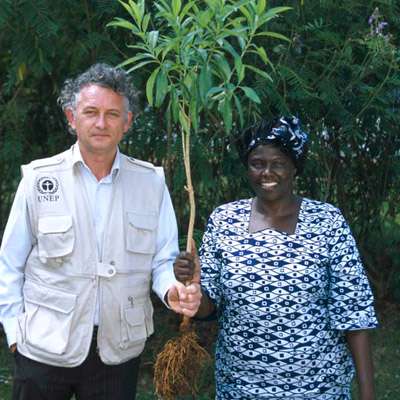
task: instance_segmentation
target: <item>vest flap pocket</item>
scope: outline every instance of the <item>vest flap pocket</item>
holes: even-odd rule
[[[147,337],[147,332],[145,322],[145,318],[144,309],[142,305],[138,305],[136,306],[123,309],[124,316],[123,320],[124,320],[121,333],[122,333],[122,343],[124,347],[129,347],[129,343],[132,343],[140,341],[144,341]]]
[[[77,296],[72,294],[48,287],[45,287],[31,281],[26,281],[24,288],[25,320],[25,331],[23,335],[26,346],[41,350],[44,354],[49,353],[61,355],[65,353],[69,343],[75,305]]]
[[[38,224],[38,228],[39,232],[44,234],[59,233],[64,233],[68,231],[72,226],[72,216],[53,216],[51,217],[44,217],[40,218]]]
[[[142,214],[134,212],[127,212],[127,229],[126,244],[127,250],[135,253],[152,254],[155,252],[156,244],[156,229],[158,222],[158,216],[155,214]]]
[[[62,292],[48,288],[41,288],[32,283],[28,281],[24,287],[24,297],[26,301],[41,306],[54,310],[58,312],[67,314],[71,313],[75,306],[76,300],[76,295]]]
[[[60,258],[68,255],[73,252],[74,242],[74,233],[72,220],[72,216],[53,216],[51,217],[45,217],[39,218],[38,225],[38,249],[39,257],[44,259],[53,258]]]
[[[157,227],[158,219],[157,215],[155,214],[142,214],[134,212],[127,212],[129,224],[131,226],[138,229],[153,230]]]

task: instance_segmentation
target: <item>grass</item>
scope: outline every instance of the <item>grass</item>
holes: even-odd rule
[[[375,368],[375,379],[377,395],[376,400],[400,400],[400,307],[386,304],[379,307],[379,313],[381,328],[372,332],[373,352]],[[153,374],[153,364],[156,356],[162,348],[166,340],[171,337],[171,333],[177,332],[179,322],[173,314],[168,312],[157,303],[155,313],[156,333],[149,339],[142,357],[141,371],[139,376],[137,400],[156,400],[153,390],[152,378]],[[4,336],[0,332],[0,400],[11,400],[12,373],[13,360],[6,348]],[[213,387],[214,387],[212,362],[204,370],[199,383],[199,394],[194,398],[198,400],[210,400],[214,398]],[[207,322],[196,322],[196,329],[203,345],[211,351],[215,337],[215,325]],[[357,391],[355,387],[353,399],[357,399]]]

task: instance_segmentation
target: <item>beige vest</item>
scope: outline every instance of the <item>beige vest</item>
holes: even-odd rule
[[[84,186],[77,166],[72,164],[72,149],[48,159],[35,161],[22,167],[23,171],[31,228],[35,242],[26,263],[23,293],[25,311],[19,319],[17,342],[19,351],[27,357],[51,365],[72,367],[81,364],[87,356],[91,342],[96,300],[100,308],[98,339],[99,355],[105,364],[117,364],[137,356],[142,352],[147,337],[153,333],[153,308],[149,297],[152,261],[155,252],[158,217],[164,189],[164,179],[151,164],[131,159],[121,154],[120,169],[113,183],[113,195],[107,227],[103,240],[103,252],[99,260],[97,255],[95,230],[92,224],[93,219]]]

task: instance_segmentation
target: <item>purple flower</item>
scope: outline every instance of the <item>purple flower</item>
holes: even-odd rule
[[[388,27],[388,23],[385,21],[380,22],[378,25],[378,27],[382,32],[383,30],[387,25]]]

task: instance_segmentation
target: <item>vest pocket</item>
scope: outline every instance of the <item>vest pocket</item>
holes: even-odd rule
[[[126,247],[128,251],[146,254],[154,254],[156,247],[156,230],[158,222],[158,216],[155,214],[143,214],[135,212],[127,212],[127,224]]]
[[[43,287],[31,281],[26,281],[23,291],[25,306],[25,312],[21,317],[20,325],[22,332],[22,339],[26,344],[46,352],[60,355],[64,353],[68,344],[69,340],[74,310],[77,296],[48,287]]]
[[[144,308],[142,304],[138,304],[134,306],[127,308],[122,308],[122,314],[121,319],[122,323],[121,330],[121,348],[126,348],[139,342],[145,341],[147,337],[147,332],[146,328],[145,319]]]
[[[74,236],[72,220],[72,216],[53,216],[49,217],[45,217],[39,218],[38,225],[38,253],[40,258],[56,258],[65,256],[73,252],[72,251],[74,246]]]

